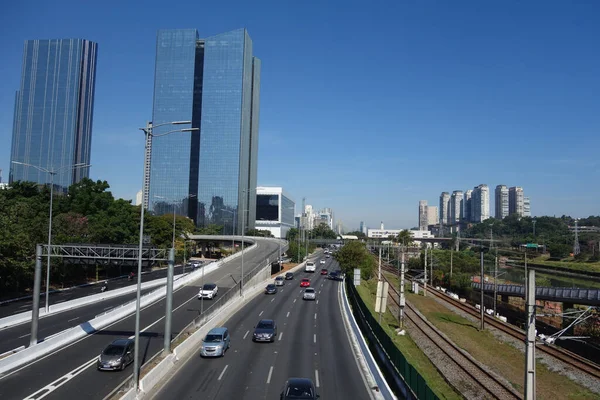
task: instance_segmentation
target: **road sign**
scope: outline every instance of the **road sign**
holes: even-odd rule
[[[377,294],[375,308],[375,312],[382,313],[386,311],[387,301],[388,292],[389,286],[387,282],[379,281],[377,287]]]
[[[527,243],[526,246],[528,248],[537,248],[539,247],[538,244],[531,243]]]
[[[354,278],[353,282],[355,286],[359,286],[360,285],[361,277],[361,272],[359,268],[355,268],[354,271]]]

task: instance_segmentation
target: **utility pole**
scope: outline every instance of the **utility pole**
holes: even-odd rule
[[[379,246],[379,251],[378,268],[378,281],[381,281],[382,279],[381,267],[381,263],[382,251],[381,246]]]
[[[536,315],[535,292],[535,270],[531,269],[528,273],[528,281],[526,297],[527,301],[526,304],[528,316],[527,323],[526,361],[525,366],[525,400],[535,400],[536,396],[536,379],[535,350],[535,331]]]
[[[494,276],[494,295],[493,304],[494,318],[497,314],[497,283],[498,269],[497,271],[498,265],[498,261],[497,248],[496,251],[495,259]]]
[[[424,276],[423,280],[424,284],[423,283],[424,292],[424,296],[427,296],[427,249],[428,249],[426,244],[425,250],[424,263]]]
[[[405,306],[405,296],[404,291],[405,281],[404,283],[405,275],[405,266],[404,249],[403,249],[401,257],[400,281],[400,289],[399,320],[400,328],[403,328],[403,321],[404,319],[403,310]]]
[[[432,243],[432,248],[430,254],[430,283],[433,288],[433,245]]]
[[[485,305],[484,307],[484,255],[483,250],[481,250],[480,255],[480,267],[481,271],[480,284],[480,295],[481,293],[480,300],[480,319],[481,317],[480,326],[480,330],[483,331],[484,329]]]
[[[579,221],[575,220],[575,230],[574,234],[575,234],[574,240],[573,251],[574,256],[576,256],[580,254],[580,248],[578,236],[578,222]]]
[[[172,316],[173,285],[174,266],[175,260],[175,249],[171,248],[169,252],[168,263],[168,267],[166,299],[165,321],[164,342],[164,346],[163,350],[165,354],[169,354],[171,351],[171,338]]]
[[[453,270],[453,251],[451,251],[450,268],[450,278],[452,278]]]

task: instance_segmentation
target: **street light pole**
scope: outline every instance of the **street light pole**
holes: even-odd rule
[[[47,315],[49,312],[49,294],[50,278],[51,256],[52,228],[53,204],[53,198],[54,176],[63,169],[76,169],[90,167],[90,164],[80,163],[61,167],[52,170],[27,163],[12,161],[13,164],[17,164],[34,168],[42,172],[48,173],[51,177],[50,182],[50,198],[49,221],[48,236],[47,259],[46,291],[45,296],[45,310]]]
[[[139,128],[145,135],[144,165],[143,169],[142,202],[140,209],[140,226],[139,235],[138,258],[137,285],[136,302],[135,325],[134,359],[133,374],[134,388],[137,393],[139,390],[140,354],[140,346],[139,342],[140,334],[140,320],[141,286],[142,260],[144,222],[146,197],[146,179],[148,159],[148,138],[163,136],[177,132],[188,132],[200,130],[198,128],[187,128],[170,131],[162,134],[154,135],[152,129],[166,125],[178,125],[191,124],[191,121],[175,121],[154,125],[149,121],[145,128]]]

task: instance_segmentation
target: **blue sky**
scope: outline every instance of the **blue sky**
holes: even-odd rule
[[[570,215],[578,217],[600,214],[600,157],[600,54],[598,50],[600,3],[593,1],[529,1],[525,2],[439,1],[306,1],[128,2],[109,0],[94,3],[62,0],[15,2],[3,6],[0,21],[0,166],[7,181],[9,167],[15,90],[19,87],[24,40],[77,37],[99,42],[92,150],[91,178],[107,180],[115,196],[133,199],[142,182],[143,138],[138,128],[151,118],[156,30],[163,28],[195,28],[204,37],[246,26],[254,42],[254,52],[262,61],[258,184],[283,186],[299,204],[303,197],[316,208],[331,207],[348,230],[357,229],[360,220],[374,228],[383,220],[387,228],[408,228],[417,225],[418,200],[425,199],[436,205],[441,191],[465,190],[479,184],[521,186],[531,198],[533,215]]]

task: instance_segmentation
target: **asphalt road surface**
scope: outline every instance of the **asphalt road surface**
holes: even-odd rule
[[[123,372],[101,372],[96,370],[96,361],[99,354],[106,345],[116,339],[134,335],[135,316],[131,315],[77,342],[67,346],[52,354],[37,360],[21,369],[0,377],[0,398],[13,399],[62,399],[69,398],[102,399],[108,394],[132,373],[132,364]],[[143,308],[140,319],[141,329],[140,347],[142,363],[148,360],[155,354],[162,350],[164,333],[165,299]],[[173,300],[172,327],[174,336],[184,328],[199,314],[200,304],[197,295],[201,282],[198,280],[174,292]],[[238,257],[205,276],[205,281],[218,283],[221,293],[229,286],[233,286],[240,279],[241,259]],[[276,253],[279,247],[278,243],[262,239],[257,239],[258,247],[244,255],[244,271],[248,271],[264,261],[268,254]],[[210,301],[204,300],[205,309]]]
[[[94,284],[86,286],[70,288],[66,290],[53,292],[49,293],[49,299],[50,305],[56,304],[99,293],[101,289],[102,284]],[[32,310],[32,299],[29,298],[0,305],[0,318],[9,316]],[[142,282],[150,281],[161,278],[167,277],[167,268],[163,269],[157,270],[142,274]],[[126,278],[109,280],[109,290],[126,287],[137,283],[137,279],[130,281]],[[45,289],[42,287],[42,294],[40,297],[40,309],[45,308]],[[176,275],[181,274],[183,267],[179,266],[174,269]],[[45,274],[43,280],[42,285],[45,281]]]
[[[278,399],[285,382],[289,377],[305,377],[313,380],[321,399],[349,399],[358,400],[370,398],[350,345],[341,314],[339,299],[340,282],[329,280],[319,274],[322,265],[318,264],[317,273],[297,273],[294,281],[289,281],[274,295],[261,294],[228,320],[225,324],[231,332],[231,347],[223,358],[201,358],[198,352],[187,361],[167,382],[163,382],[151,398],[156,400],[179,399],[255,399]],[[278,337],[274,343],[252,343],[253,328],[261,318],[275,319],[278,326]],[[317,301],[302,301],[302,290],[299,286],[300,279],[306,277],[311,278],[311,286],[317,290]],[[327,258],[326,268],[337,269],[337,262]]]

